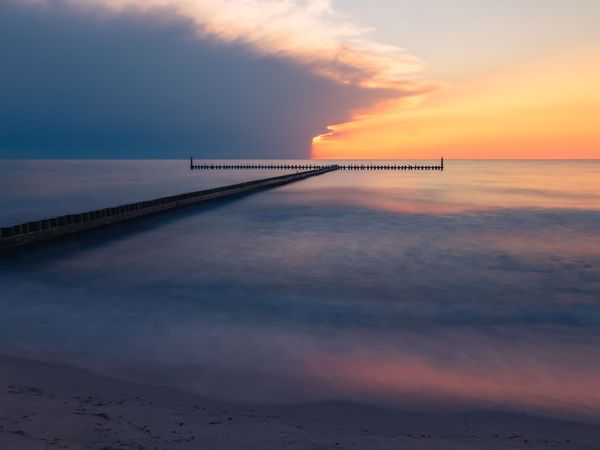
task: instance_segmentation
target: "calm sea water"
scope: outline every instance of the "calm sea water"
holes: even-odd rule
[[[450,161],[445,172],[337,172],[224,203],[195,208],[92,233],[51,246],[30,249],[0,260],[0,349],[5,353],[66,363],[126,379],[171,386],[215,398],[244,401],[293,402],[333,399],[373,403],[410,410],[451,411],[468,409],[505,410],[600,421],[600,162],[500,162]],[[59,161],[51,162],[0,162],[1,225],[268,176],[275,172],[189,172],[185,161]]]

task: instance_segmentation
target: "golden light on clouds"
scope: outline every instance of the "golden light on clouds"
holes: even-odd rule
[[[600,59],[595,52],[584,52],[579,54],[560,57],[477,80],[471,80],[448,86],[417,104],[408,104],[406,99],[379,105],[371,110],[358,113],[350,122],[331,126],[330,132],[316,138],[313,143],[313,157],[322,159],[365,158],[399,159],[404,158],[437,158],[442,155],[453,158],[600,158]]]
[[[311,67],[319,74],[353,86],[385,88],[394,87],[424,68],[423,62],[400,47],[376,42],[369,37],[369,29],[358,26],[334,9],[331,0],[104,0],[65,0],[75,7],[84,9],[97,8],[108,12],[119,13],[131,12],[157,14],[178,15],[192,22],[200,35],[232,43],[242,43],[250,46],[259,54],[288,58]],[[49,0],[33,0],[41,4],[49,4]]]

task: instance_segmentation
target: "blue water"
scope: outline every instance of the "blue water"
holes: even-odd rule
[[[107,229],[0,259],[0,347],[5,353],[71,364],[125,379],[171,386],[210,397],[240,401],[289,402],[336,399],[371,403],[412,410],[449,411],[468,409],[505,410],[600,421],[600,162],[451,161],[444,172],[336,172],[220,204],[199,207]],[[58,162],[0,162],[2,225],[277,174],[272,172],[190,172],[183,161]]]

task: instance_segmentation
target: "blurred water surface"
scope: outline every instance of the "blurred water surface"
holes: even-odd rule
[[[126,379],[172,386],[215,398],[245,401],[281,402],[337,399],[428,411],[496,409],[600,421],[600,161],[450,161],[445,172],[336,172],[227,202],[194,208],[96,232],[0,259],[0,344],[3,352],[75,365]],[[0,162],[2,225],[281,174],[277,172],[191,172],[183,161],[67,161]]]

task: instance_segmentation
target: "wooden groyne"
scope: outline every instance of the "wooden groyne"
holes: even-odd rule
[[[71,214],[0,228],[0,251],[50,240],[58,237],[90,230],[113,224],[132,220],[195,204],[247,194],[252,192],[276,187],[338,170],[338,166],[326,166],[321,168],[302,172],[246,182],[232,185],[133,203],[75,214]]]
[[[222,163],[209,163],[205,162],[197,164],[190,156],[190,169],[193,170],[317,170],[330,166],[312,163],[310,164],[266,164],[254,163],[250,164]],[[420,171],[437,170],[444,171],[444,158],[441,159],[439,164],[403,164],[391,163],[387,164],[361,163],[356,163],[336,164],[339,170],[358,171],[411,171],[416,170]]]

